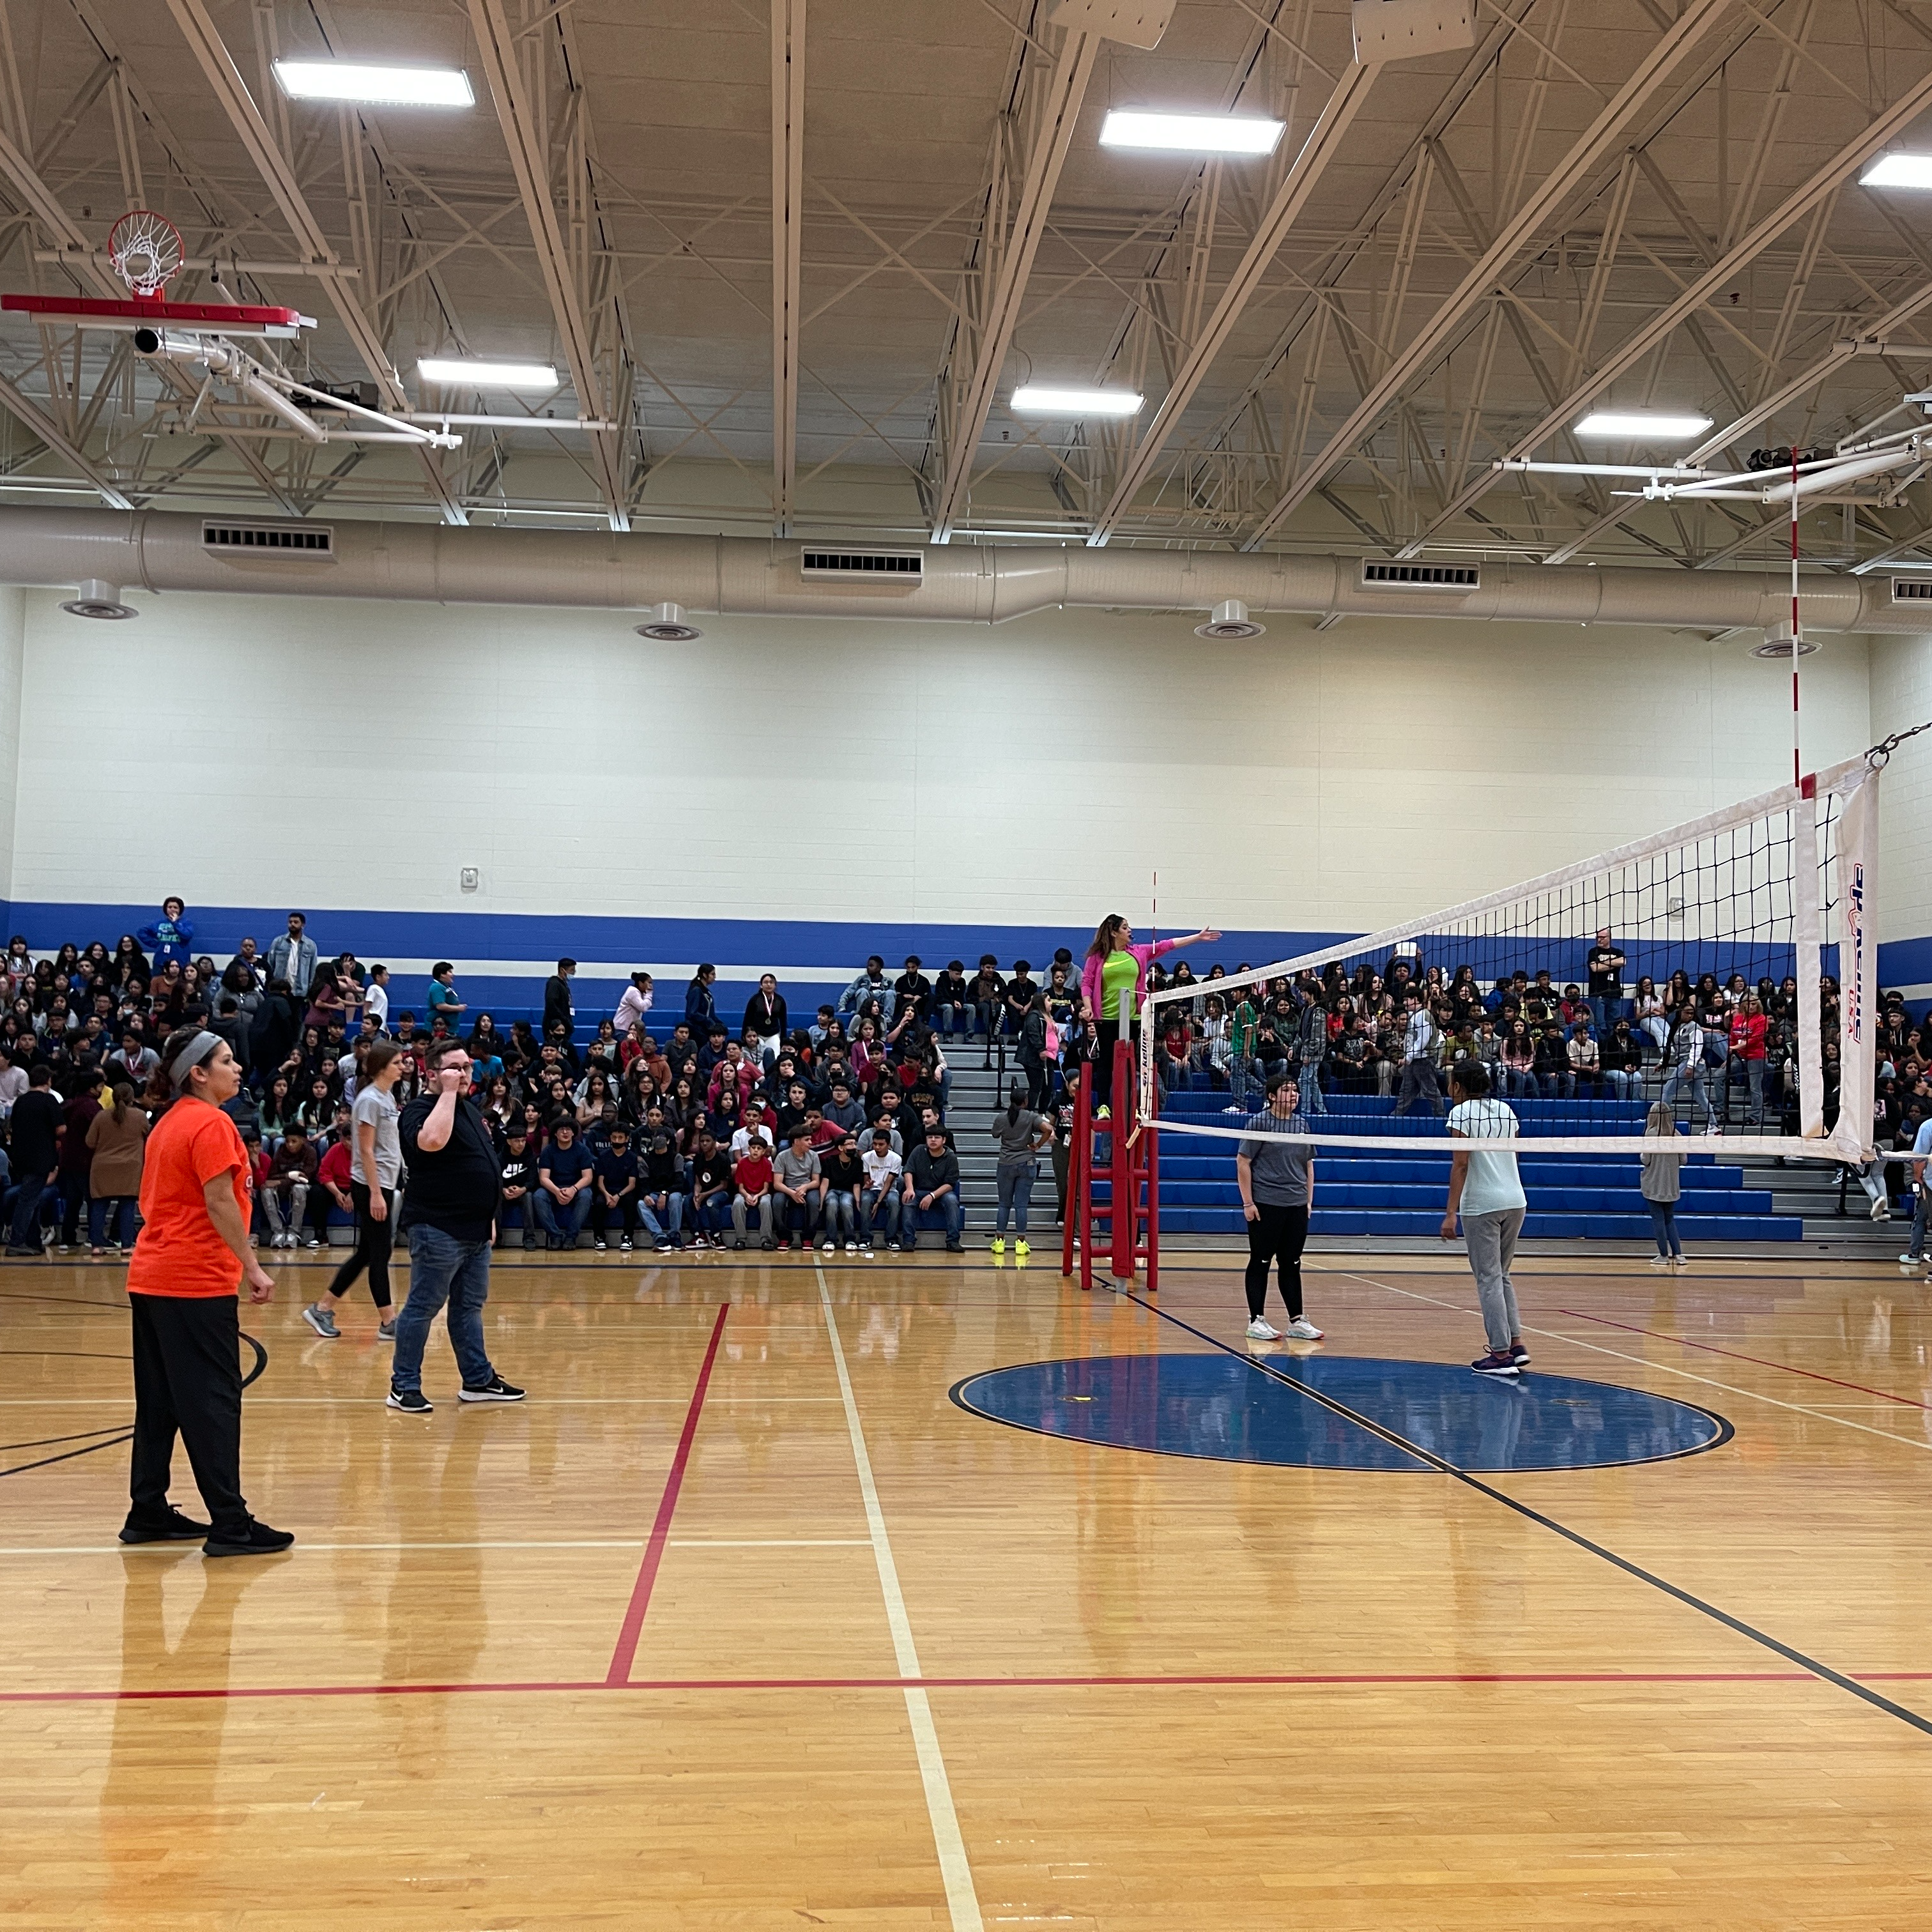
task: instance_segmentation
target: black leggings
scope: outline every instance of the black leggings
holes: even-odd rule
[[[332,1297],[342,1297],[366,1268],[371,1295],[378,1311],[388,1311],[392,1306],[388,1272],[397,1200],[393,1190],[385,1192],[388,1212],[383,1220],[375,1220],[370,1214],[371,1191],[364,1183],[351,1180],[351,1192],[356,1212],[357,1244],[353,1252],[338,1270],[327,1291]]]
[[[1300,1318],[1303,1312],[1300,1261],[1308,1232],[1309,1210],[1306,1205],[1286,1206],[1256,1202],[1257,1217],[1246,1224],[1251,1256],[1246,1271],[1246,1298],[1251,1319],[1259,1318],[1264,1312],[1270,1262],[1278,1262],[1280,1288],[1291,1321]]]

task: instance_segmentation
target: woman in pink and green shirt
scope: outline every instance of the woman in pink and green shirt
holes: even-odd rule
[[[1138,1007],[1148,964],[1172,951],[1200,942],[1219,940],[1222,935],[1216,928],[1204,928],[1190,935],[1144,945],[1133,944],[1131,926],[1124,915],[1112,915],[1102,921],[1087,954],[1082,979],[1082,1016],[1096,1029],[1099,1058],[1103,1066],[1111,1064],[1112,1047],[1121,1036],[1123,999],[1129,1037],[1137,1034]]]

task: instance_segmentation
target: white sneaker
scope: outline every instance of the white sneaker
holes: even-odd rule
[[[1246,1333],[1250,1340],[1270,1341],[1281,1339],[1280,1334],[1263,1318],[1256,1317],[1248,1324]]]
[[[828,1255],[836,1251],[836,1242],[829,1238],[823,1243],[823,1251]]]
[[[1670,1258],[1660,1255],[1651,1257],[1649,1265],[1653,1270],[1669,1270],[1673,1264]]]
[[[1876,1222],[1882,1222],[1890,1219],[1890,1208],[1888,1201],[1882,1197],[1871,1202],[1870,1218]]]
[[[1309,1340],[1319,1340],[1324,1338],[1324,1333],[1304,1317],[1292,1320],[1284,1333],[1288,1338]]]
[[[319,1238],[311,1236],[307,1241],[305,1244],[307,1249],[312,1251],[319,1250],[322,1245]]]
[[[1721,1138],[1722,1129],[1719,1125],[1714,1122],[1708,1126],[1706,1131],[1706,1138]]]
[[[856,1253],[858,1250],[858,1245],[856,1241],[848,1239],[844,1244],[844,1252],[848,1254]]]

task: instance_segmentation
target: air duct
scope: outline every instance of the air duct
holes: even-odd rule
[[[267,549],[236,556],[206,547],[203,517],[162,512],[25,507],[0,510],[0,582],[66,587],[92,578],[158,592],[239,593],[649,612],[668,602],[693,613],[992,624],[1055,608],[1210,611],[1232,600],[1252,611],[1341,616],[1766,631],[1790,617],[1789,572],[1708,572],[1484,562],[1478,587],[1446,597],[1440,588],[1364,585],[1358,558],[1041,544],[927,546],[918,580],[829,581],[803,574],[800,542],[662,533],[543,531],[332,519],[333,554],[327,564]],[[1894,601],[1890,578],[1844,574],[1805,579],[1801,613],[1806,632],[1922,633],[1932,629],[1932,611]]]
[[[136,617],[136,611],[122,601],[120,586],[98,578],[86,578],[79,584],[75,597],[63,602],[61,608],[68,614],[90,620],[118,621]]]

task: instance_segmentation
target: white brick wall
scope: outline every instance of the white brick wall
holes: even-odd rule
[[[12,893],[16,898],[351,904],[379,908],[1088,924],[1106,908],[1144,916],[1156,868],[1163,930],[1208,919],[1233,928],[1364,930],[1524,877],[1776,784],[1789,772],[1789,685],[1782,668],[1676,632],[1352,620],[1318,635],[1305,619],[1271,617],[1267,638],[1237,647],[1203,645],[1188,618],[1064,611],[998,628],[706,618],[698,646],[647,645],[621,614],[231,598],[142,597],[138,622],[113,626],[70,619],[41,592],[28,592]],[[1834,638],[1805,668],[1808,764],[1862,749],[1872,725],[1865,641]],[[7,608],[0,604],[0,706],[7,703]],[[460,894],[458,868],[480,866],[484,890]],[[1919,892],[1917,931],[1932,932],[1930,888]]]
[[[1932,733],[1900,747],[1887,767],[1880,796],[1880,938],[1883,940],[1932,935]],[[1932,719],[1932,636],[1886,636],[1870,639],[1871,722],[1874,740]]]

